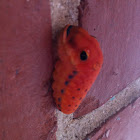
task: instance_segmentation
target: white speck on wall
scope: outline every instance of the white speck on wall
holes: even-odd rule
[[[109,137],[110,131],[111,130],[107,130],[106,135],[107,139]]]

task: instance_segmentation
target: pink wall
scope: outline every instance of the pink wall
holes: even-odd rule
[[[0,0],[0,7],[1,10],[0,15],[0,139],[9,140],[9,139],[36,140],[40,139],[51,140],[55,139],[56,123],[56,119],[54,115],[54,111],[55,109],[51,95],[51,92],[47,92],[48,90],[51,74],[53,68],[51,44],[52,37],[51,32],[51,25],[49,0],[45,1],[38,0],[32,1],[20,0],[22,1],[13,0],[12,2],[7,0]],[[133,1],[131,0],[124,1],[120,0],[113,1],[109,0],[82,0],[79,22],[82,27],[89,31],[89,33],[97,38],[100,43],[104,56],[104,63],[100,74],[84,101],[74,115],[77,117],[89,112],[106,102],[111,97],[127,86],[127,85],[140,76],[140,29],[139,31],[140,23],[139,13],[140,5],[140,1],[138,0]]]
[[[135,0],[135,2],[131,0],[124,1],[120,0],[113,1],[111,0],[85,0],[81,2],[80,11],[79,24],[88,31],[91,35],[95,36],[100,43],[103,52],[104,58],[104,62],[103,67],[100,74],[95,83],[92,87],[87,96],[75,114],[75,117],[77,117],[87,113],[101,105],[106,102],[109,98],[117,93],[127,86],[127,85],[140,76],[140,18],[139,14],[140,8],[140,0]]]
[[[0,140],[7,140],[11,139],[16,140],[39,140],[40,138],[45,139],[54,139],[55,137],[54,133],[56,129],[54,113],[55,108],[52,100],[51,93],[47,93],[48,87],[46,83],[50,82],[50,78],[53,66],[52,62],[51,47],[51,26],[49,1],[42,1],[34,0],[36,1],[15,0],[11,1],[7,0],[1,0],[0,3],[0,54]]]

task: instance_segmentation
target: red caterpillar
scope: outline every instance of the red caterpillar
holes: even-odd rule
[[[64,28],[64,29],[62,33],[60,35],[58,42],[58,54],[60,59],[56,62],[55,69],[55,70],[53,74],[54,81],[52,87],[54,92],[53,95],[54,98],[58,109],[64,113],[67,114],[73,113],[78,107],[97,77],[101,68],[103,61],[103,56],[99,44],[96,39],[92,36],[89,35],[88,32],[81,28],[76,26],[68,25]]]

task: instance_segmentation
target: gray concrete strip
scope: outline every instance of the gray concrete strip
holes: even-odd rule
[[[128,87],[123,90],[116,95],[111,98],[103,105],[97,109],[82,117],[83,118],[73,119],[73,114],[69,115],[66,115],[62,113],[59,111],[56,112],[58,124],[58,128],[56,133],[57,139],[58,140],[80,140],[84,139],[86,135],[92,132],[93,130],[101,125],[101,123],[105,122],[108,118],[116,113],[123,108],[127,106],[139,97],[140,97],[140,78],[135,81],[131,83]]]
[[[70,24],[74,25],[78,25],[78,11],[77,7],[79,6],[80,2],[80,0],[50,0],[51,12],[52,26],[53,30],[52,28],[53,37],[55,37],[57,32],[61,30],[65,25]]]
[[[137,100],[132,103],[127,107],[124,109],[120,111],[116,114],[114,116],[110,117],[108,121],[105,122],[107,123],[103,123],[102,127],[97,128],[96,130],[89,134],[87,136],[84,140],[139,140],[140,138],[140,132],[139,134],[140,126],[140,107],[140,98],[137,99]]]

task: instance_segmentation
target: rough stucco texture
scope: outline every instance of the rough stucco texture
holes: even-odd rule
[[[108,0],[82,0],[79,8],[80,10],[79,20],[79,24],[88,31],[91,35],[95,36],[100,43],[103,52],[104,58],[104,63],[101,71],[97,79],[83,102],[73,116],[77,117],[87,113],[101,105],[106,102],[109,98],[117,93],[121,90],[125,88],[127,85],[140,76],[140,29],[139,31],[140,23],[139,11],[140,9],[140,0],[135,0],[135,3],[131,0],[124,1],[120,0],[114,0],[116,1]]]
[[[140,97],[136,102],[130,105],[124,110],[115,116],[100,129],[90,140],[123,140],[139,140],[140,138],[140,132],[139,134],[140,126],[140,120],[139,122],[140,116],[140,109],[139,111],[140,105]]]
[[[35,140],[43,139],[47,140],[51,140],[55,139],[54,133],[56,129],[56,121],[54,115],[54,107],[52,98],[50,92],[47,92],[51,74],[53,65],[52,66],[51,45],[51,27],[49,5],[49,0],[44,1],[36,0],[35,1],[15,0],[11,1],[7,0],[1,0],[0,3],[0,54],[0,139],[3,140],[28,140],[26,139]]]

